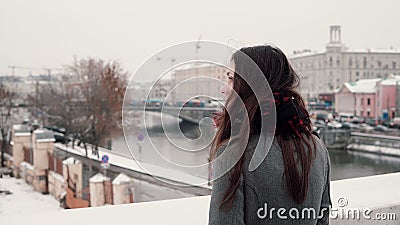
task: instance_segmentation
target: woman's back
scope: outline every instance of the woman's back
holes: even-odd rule
[[[227,84],[230,88],[220,91],[226,96],[226,103],[221,112],[214,119],[218,128],[212,144],[210,155],[214,167],[214,173],[218,179],[214,180],[210,209],[210,224],[271,224],[275,225],[284,224],[328,224],[330,202],[329,187],[329,157],[326,149],[320,140],[312,134],[313,129],[305,101],[297,91],[300,86],[300,77],[294,70],[285,54],[279,48],[269,45],[256,46],[241,48],[232,55],[232,62],[233,72],[227,72]],[[259,133],[269,135],[262,138],[263,142],[275,137],[271,148],[266,144],[257,146]],[[260,161],[263,149],[268,151],[267,157]],[[226,152],[223,157],[215,157],[222,152]],[[250,132],[250,142],[247,141],[247,136]],[[248,170],[251,161],[252,171]],[[254,152],[257,157],[252,160]],[[240,160],[235,163],[236,158]],[[244,154],[240,154],[244,149]]]
[[[212,196],[210,207],[210,224],[271,224],[275,225],[286,224],[317,224],[317,222],[324,225],[328,223],[330,199],[329,190],[330,169],[329,155],[324,145],[316,136],[312,135],[316,142],[316,156],[312,161],[309,178],[308,192],[304,202],[298,205],[291,196],[286,184],[285,175],[285,169],[282,156],[282,151],[275,138],[267,156],[259,167],[253,171],[249,171],[248,167],[258,141],[258,135],[250,137],[248,146],[244,154],[244,165],[240,183],[233,206],[229,211],[223,211],[218,209],[221,198],[229,184],[229,173],[214,181],[214,186]]]

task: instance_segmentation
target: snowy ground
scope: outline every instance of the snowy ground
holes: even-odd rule
[[[63,209],[59,207],[59,203],[53,196],[49,195],[44,195],[38,192],[34,191],[32,186],[28,185],[25,181],[11,177],[4,176],[3,178],[0,178],[0,190],[5,191],[7,190],[12,192],[12,194],[8,195],[0,192],[0,215],[9,214],[30,213],[43,212],[47,212],[60,210]]]

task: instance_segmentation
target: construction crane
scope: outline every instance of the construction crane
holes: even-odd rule
[[[14,85],[13,84],[14,88],[16,86],[15,79],[15,70],[17,69],[24,70],[29,70],[31,75],[32,71],[46,71],[48,75],[50,81],[51,76],[51,72],[55,70],[56,70],[60,71],[64,69],[60,68],[56,68],[40,67],[33,67],[23,66],[9,65],[8,68],[11,69],[12,78]]]
[[[51,71],[54,70],[64,70],[61,68],[56,68],[40,67],[33,67],[21,66],[9,65],[8,68],[11,69],[13,78],[14,78],[15,74],[15,69],[29,70],[31,72],[32,70],[47,71],[49,76],[51,76]]]

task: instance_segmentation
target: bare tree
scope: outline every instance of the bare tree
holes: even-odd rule
[[[14,92],[10,91],[5,85],[0,83],[0,127],[2,140],[1,147],[1,162],[0,166],[1,168],[4,164],[4,153],[9,142],[9,138],[8,135],[12,125],[12,121],[13,100],[14,102],[16,96]]]
[[[68,138],[69,134],[73,134],[72,147],[75,145],[75,140],[79,140],[79,145],[82,144],[85,150],[85,154],[89,161],[89,168],[91,176],[91,161],[88,152],[88,147],[91,146],[92,150],[91,154],[97,155],[99,159],[98,149],[105,141],[109,136],[112,130],[120,126],[122,121],[122,109],[123,99],[126,88],[126,79],[127,73],[123,71],[117,62],[108,62],[98,59],[89,58],[87,59],[75,59],[73,65],[66,67],[69,74],[68,81],[61,81],[57,84],[54,83],[41,86],[35,96],[31,96],[31,101],[36,101],[33,105],[37,107],[51,124],[60,126],[65,128],[64,141]]]
[[[123,71],[117,62],[107,62],[106,61],[91,58],[85,59],[75,60],[74,65],[69,68],[82,85],[79,85],[83,107],[82,108],[85,120],[88,124],[88,127],[81,129],[79,133],[81,137],[87,137],[88,141],[93,145],[92,153],[99,157],[98,148],[109,136],[111,131],[121,125],[122,119],[122,109],[123,99],[126,88],[126,81],[127,73]]]

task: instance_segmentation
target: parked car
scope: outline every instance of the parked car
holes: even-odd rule
[[[360,117],[356,117],[356,116],[352,118],[351,121],[353,123],[358,124],[365,123],[366,119],[365,121],[365,118]]]
[[[326,128],[327,126],[327,125],[324,121],[320,120],[315,120],[317,121],[313,122],[313,124],[317,129]]]
[[[396,117],[392,119],[391,122],[393,124],[393,128],[399,128],[400,130],[400,117]]]
[[[365,123],[361,123],[363,124],[359,124],[359,128],[361,132],[363,132],[368,133],[373,131],[375,129],[369,125]]]
[[[370,118],[367,118],[365,121],[365,123],[371,126],[377,126],[379,124],[378,121],[378,120]]]
[[[352,122],[354,117],[354,115],[349,113],[339,113],[337,117],[335,119],[339,122]]]
[[[328,114],[326,113],[317,113],[316,118],[317,121],[324,121],[325,123],[329,122]]]
[[[385,126],[381,125],[378,125],[374,127],[375,132],[376,131],[383,132],[387,132],[388,130],[389,129]]]
[[[332,122],[328,122],[327,127],[328,125],[328,129],[340,129],[342,126],[342,124],[336,121],[330,121]]]
[[[382,125],[383,125],[389,128],[399,128],[400,130],[400,117],[396,117],[392,119],[393,120],[383,122]]]
[[[359,128],[359,126],[353,123],[349,122],[343,122],[342,125],[342,127],[340,128],[352,131],[358,130]]]

